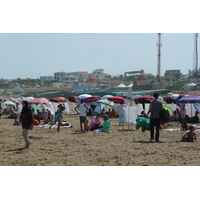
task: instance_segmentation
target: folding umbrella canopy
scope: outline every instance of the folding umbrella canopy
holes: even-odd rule
[[[79,95],[78,98],[83,99],[88,98],[86,97],[91,97],[93,95],[85,94],[81,94],[83,95]]]
[[[150,95],[143,95],[134,99],[135,103],[150,103],[150,101],[154,99],[154,97]]]
[[[54,97],[56,98],[51,98],[50,101],[55,102],[66,102],[66,99],[64,98],[58,97]]]
[[[11,97],[9,97],[10,100],[15,103],[19,103],[17,100]]]
[[[121,103],[121,101],[123,101],[127,100],[122,97],[116,96],[113,97],[109,97],[107,98],[109,102],[110,101],[116,103]]]
[[[19,97],[15,99],[20,102],[21,101],[30,101],[30,98],[26,97]]]
[[[90,96],[91,97],[86,97],[84,100],[84,102],[87,102],[85,103],[90,102],[95,102],[96,100],[100,100],[101,98],[100,97]]]
[[[143,108],[145,111],[145,103],[150,103],[150,101],[154,99],[154,97],[150,95],[143,95],[134,99],[135,103],[142,103]]]
[[[30,99],[29,104],[48,104],[51,102],[46,98],[35,98],[31,100]]]
[[[113,95],[105,95],[101,98],[104,98],[113,97]]]
[[[114,103],[107,100],[98,100],[95,102],[100,103],[101,103],[105,105],[109,105],[113,106],[114,104]]]
[[[177,100],[183,97],[184,97],[184,95],[178,94],[173,94],[171,95],[163,96],[163,98],[166,102],[167,103],[171,104],[172,103],[176,104]]]
[[[200,103],[200,96],[193,96],[189,97],[184,97],[178,100],[179,103]]]
[[[14,105],[16,104],[11,101],[6,101],[4,102],[3,103],[3,104],[8,105]]]

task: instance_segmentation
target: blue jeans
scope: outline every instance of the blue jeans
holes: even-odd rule
[[[123,124],[125,120],[123,119],[125,119],[125,115],[123,114],[119,114],[119,125]]]

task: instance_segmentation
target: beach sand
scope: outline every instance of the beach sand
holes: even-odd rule
[[[177,122],[171,122],[164,125],[164,129],[160,130],[160,143],[150,143],[149,140],[150,135],[149,131],[142,132],[141,128],[136,130],[135,125],[132,127],[118,125],[118,118],[111,118],[112,132],[103,132],[95,133],[93,132],[81,133],[79,125],[79,116],[72,114],[64,114],[64,120],[71,123],[74,127],[70,128],[61,128],[58,134],[56,128],[51,128],[53,129],[34,127],[29,133],[31,144],[29,149],[24,149],[25,143],[21,133],[21,125],[15,126],[13,125],[14,119],[4,119],[4,115],[0,121],[0,165],[3,166],[196,166],[200,165],[200,156],[199,152],[200,148],[200,142],[186,143],[179,142],[185,131],[171,131],[165,129],[180,128],[180,124]],[[195,131],[199,140],[200,138],[200,131]],[[91,117],[87,117],[90,122]]]

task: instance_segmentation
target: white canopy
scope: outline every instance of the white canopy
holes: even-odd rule
[[[127,87],[131,88],[134,84],[132,83],[130,83]]]
[[[118,88],[127,88],[127,86],[122,83],[119,83],[121,84],[116,87]]]
[[[197,84],[193,83],[191,83],[189,84],[185,86],[197,86]]]

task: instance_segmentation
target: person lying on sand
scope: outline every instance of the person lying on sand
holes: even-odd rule
[[[194,132],[195,129],[194,126],[189,126],[189,130],[191,131],[188,132],[182,137],[181,142],[193,142],[197,140],[196,135]]]
[[[184,130],[189,130],[189,125],[186,125],[188,124],[184,121],[182,121],[181,124],[181,130],[186,131]],[[197,130],[195,129],[200,129],[200,127],[198,126],[193,125],[194,129]]]

